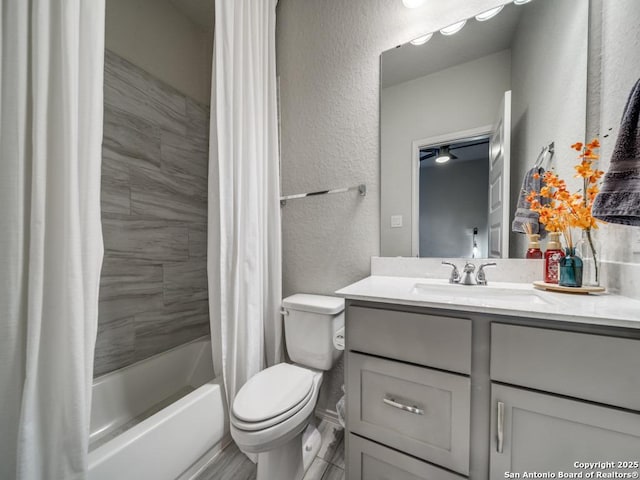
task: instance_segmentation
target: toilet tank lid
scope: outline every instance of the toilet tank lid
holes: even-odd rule
[[[345,303],[343,298],[338,297],[309,294],[295,294],[288,297],[283,300],[283,307],[288,309],[307,312],[333,315],[341,313],[345,307]]]

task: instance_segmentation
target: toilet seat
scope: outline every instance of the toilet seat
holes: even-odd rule
[[[238,419],[234,413],[234,408],[230,408],[230,428],[232,436],[240,449],[249,453],[258,453],[268,451],[281,446],[302,432],[308,423],[315,409],[317,398],[323,376],[322,372],[317,371],[295,365],[291,366],[305,370],[311,375],[312,385],[309,397],[305,396],[300,402],[281,414],[259,422],[248,422]],[[257,391],[253,402],[261,402],[261,396]]]
[[[309,369],[286,363],[281,363],[264,370],[255,375],[241,388],[233,402],[231,421],[236,428],[247,431],[256,431],[266,429],[282,422],[294,415],[308,404],[314,394],[314,372]]]

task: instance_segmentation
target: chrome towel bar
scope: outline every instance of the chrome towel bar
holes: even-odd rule
[[[360,185],[349,187],[332,189],[306,193],[296,194],[284,196],[280,197],[281,206],[285,206],[288,200],[303,198],[311,196],[315,196],[329,194],[343,193],[351,191],[358,191],[361,196],[365,196],[367,191],[366,184],[360,184]]]

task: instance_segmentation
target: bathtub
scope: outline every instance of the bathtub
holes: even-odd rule
[[[203,464],[219,450],[228,436],[228,417],[221,382],[214,378],[210,340],[206,338],[197,340],[95,379],[92,394],[89,464],[88,480],[167,479],[186,478],[186,474],[194,469],[194,465]]]

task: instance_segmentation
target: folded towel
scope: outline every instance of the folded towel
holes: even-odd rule
[[[601,190],[594,202],[592,210],[593,216],[607,222],[629,225],[640,226],[640,80],[638,80],[633,89],[626,104],[616,145],[613,153],[609,170],[605,176]]]
[[[518,198],[515,215],[512,224],[512,231],[515,233],[527,233],[522,224],[529,223],[531,226],[531,233],[539,234],[543,239],[547,232],[542,224],[539,223],[539,214],[530,210],[530,204],[527,200],[527,196],[533,191],[539,192],[542,185],[542,178],[545,172],[544,168],[536,166],[528,171],[524,177],[521,190]],[[542,204],[548,203],[548,199],[544,198],[539,198]]]

